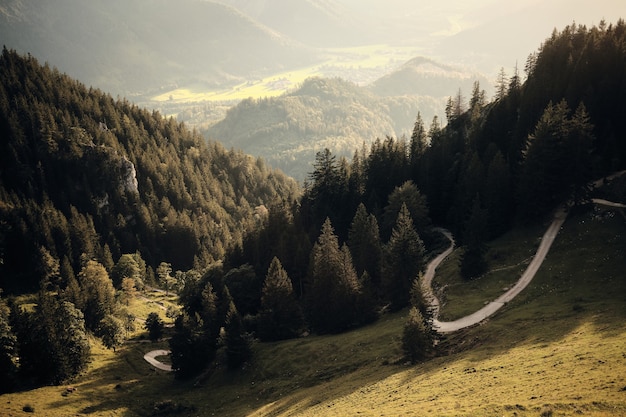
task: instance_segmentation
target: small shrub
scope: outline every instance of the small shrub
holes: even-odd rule
[[[27,404],[23,406],[22,410],[25,412],[30,413],[34,413],[35,411],[34,407],[32,405],[28,404]]]
[[[181,413],[192,412],[196,411],[196,406],[188,406],[178,403],[177,403],[172,400],[163,400],[165,401],[155,402],[152,414],[153,416],[177,414]]]
[[[551,407],[545,406],[541,409],[540,417],[552,417],[553,415],[553,411]]]

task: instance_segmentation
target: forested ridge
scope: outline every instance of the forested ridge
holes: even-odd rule
[[[626,85],[626,25],[623,20],[590,28],[574,24],[554,33],[524,64],[524,73],[500,74],[494,99],[489,101],[477,82],[466,99],[460,90],[447,101],[445,126],[435,117],[428,128],[418,113],[411,139],[384,137],[356,150],[352,159],[338,158],[328,150],[318,152],[301,196],[294,182],[265,167],[262,161],[202,140],[179,123],[84,87],[31,58],[2,51],[2,157],[2,284],[43,282],[35,312],[0,309],[1,327],[17,333],[17,342],[5,337],[2,366],[15,372],[15,351],[20,352],[20,371],[33,378],[32,346],[46,346],[23,342],[31,327],[52,312],[74,318],[75,326],[66,341],[84,354],[84,331],[91,331],[106,341],[113,321],[123,319],[113,302],[101,302],[149,281],[169,286],[172,270],[188,271],[175,275],[182,308],[169,343],[173,368],[179,378],[198,374],[224,349],[229,367],[234,368],[249,360],[251,340],[270,341],[296,337],[306,332],[337,333],[374,321],[384,312],[411,308],[402,340],[407,358],[415,362],[429,356],[433,345],[432,314],[423,297],[419,278],[429,257],[439,249],[441,236],[432,225],[448,226],[463,249],[459,268],[466,279],[478,278],[488,267],[483,256],[487,242],[514,226],[540,221],[563,201],[582,207],[588,200],[591,180],[626,167]],[[73,376],[83,361],[61,355],[41,381],[57,381]],[[44,328],[48,335],[65,334],[51,323]]]
[[[383,242],[388,239],[402,202],[406,203],[419,231],[428,239],[427,227],[430,222],[450,228],[462,244],[472,240],[471,234],[483,243],[503,233],[513,225],[540,220],[559,204],[573,198],[578,205],[588,197],[590,180],[626,167],[626,107],[624,81],[626,74],[626,25],[621,19],[615,24],[602,23],[598,28],[572,25],[554,33],[528,59],[523,68],[508,76],[502,71],[498,79],[496,95],[490,102],[477,82],[471,92],[458,92],[447,101],[446,124],[436,118],[428,126],[419,113],[410,139],[387,137],[356,150],[352,159],[338,158],[328,150],[317,154],[313,172],[309,175],[299,209],[290,223],[313,242],[328,217],[342,241],[348,241],[351,224],[361,205],[376,218]],[[266,269],[270,257],[279,254],[281,259],[296,259],[297,246],[281,243],[270,214],[267,227],[259,232],[261,251],[250,239],[244,240],[244,259],[254,265],[264,252],[268,254],[262,264]],[[303,268],[286,268],[290,274],[298,274]],[[267,242],[276,246],[269,250]]]
[[[126,253],[139,252],[153,272],[160,262],[170,262],[175,270],[200,269],[221,258],[229,247],[241,239],[244,230],[255,222],[255,208],[279,200],[294,200],[298,192],[297,184],[279,172],[271,170],[263,161],[233,150],[229,151],[217,143],[208,143],[173,119],[137,107],[125,100],[117,100],[96,89],[88,88],[29,56],[25,58],[5,48],[0,59],[0,126],[2,138],[0,178],[2,239],[0,245],[2,289],[35,289],[40,279],[42,249],[60,261],[66,257],[74,271],[81,270],[81,258],[98,260],[106,265]]]
[[[626,25],[621,21],[589,28],[575,24],[554,32],[524,64],[524,76],[517,69],[510,77],[501,71],[493,100],[489,101],[477,82],[466,99],[461,91],[450,97],[446,107],[446,126],[436,118],[427,126],[418,113],[411,139],[387,137],[355,151],[353,159],[338,158],[328,150],[318,152],[297,210],[290,212],[271,211],[264,227],[246,236],[240,249],[226,256],[227,268],[253,268],[260,277],[277,256],[301,300],[310,326],[317,331],[338,331],[373,320],[381,309],[397,309],[413,305],[421,314],[411,314],[415,326],[428,329],[430,317],[417,284],[427,257],[441,245],[433,224],[447,226],[463,248],[459,273],[468,280],[478,277],[489,268],[484,257],[488,241],[515,227],[543,221],[558,206],[565,203],[582,208],[590,199],[591,181],[626,167],[626,126],[624,122],[626,91],[623,84],[626,74]],[[328,264],[335,265],[329,272],[319,273]],[[416,352],[406,352],[413,359]]]

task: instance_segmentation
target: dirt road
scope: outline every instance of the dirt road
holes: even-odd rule
[[[567,217],[567,211],[563,208],[559,208],[556,212],[552,222],[542,237],[541,243],[537,251],[528,267],[514,286],[494,301],[490,302],[481,309],[472,314],[451,322],[442,322],[435,318],[433,323],[436,330],[441,333],[447,333],[456,331],[479,323],[492,315],[521,292],[532,280],[543,262],[559,231]],[[443,260],[451,253],[454,247],[454,241],[449,231],[439,229],[451,242],[450,246],[447,250],[432,261],[428,266],[422,282],[423,288],[426,296],[430,301],[435,310],[435,317],[438,317],[440,305],[439,301],[432,291],[432,282],[436,269]]]
[[[149,352],[144,355],[144,359],[149,363],[158,369],[170,372],[172,371],[171,365],[165,364],[157,360],[156,357],[169,355],[170,351],[168,350],[154,350]]]

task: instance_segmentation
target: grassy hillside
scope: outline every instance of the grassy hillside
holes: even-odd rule
[[[7,416],[23,415],[22,407],[29,403],[39,415],[58,416],[81,413],[97,416],[136,416],[159,415],[156,406],[171,410],[160,415],[223,415],[242,416],[321,415],[334,416],[357,415],[510,416],[620,416],[626,414],[626,284],[623,278],[626,262],[622,252],[626,244],[626,223],[621,215],[611,211],[596,211],[569,217],[536,278],[522,294],[486,323],[442,339],[440,355],[414,367],[402,364],[399,342],[405,312],[389,315],[374,325],[342,335],[303,338],[279,343],[255,345],[255,361],[238,374],[219,369],[199,381],[178,382],[165,372],[153,370],[142,358],[144,352],[167,345],[132,342],[116,353],[97,348],[89,372],[73,385],[77,391],[67,394],[66,387],[46,387],[30,392],[3,395],[0,399],[0,411]],[[515,260],[532,251],[542,230],[515,231],[492,245],[491,252],[499,250],[501,259]],[[453,303],[450,297],[443,314]]]

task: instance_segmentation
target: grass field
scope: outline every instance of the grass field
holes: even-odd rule
[[[220,367],[199,380],[179,382],[166,372],[155,370],[142,359],[144,352],[166,347],[166,343],[129,342],[115,354],[95,344],[93,361],[88,372],[71,386],[77,389],[68,395],[65,387],[45,387],[31,391],[0,396],[0,416],[24,416],[23,407],[28,404],[34,409],[34,415],[57,416],[150,416],[154,415],[209,416],[383,416],[616,416],[626,416],[626,258],[626,223],[622,217],[608,214],[594,215],[588,213],[569,217],[535,279],[525,291],[484,324],[447,336],[440,341],[438,354],[424,363],[412,366],[401,361],[400,338],[406,312],[386,316],[373,325],[343,335],[313,336],[279,343],[255,344],[255,360],[240,372],[229,372]],[[512,271],[533,252],[542,228],[509,234],[491,245],[492,266]],[[493,278],[465,284],[468,293],[476,292],[474,304],[480,303],[481,286],[493,287],[496,294],[509,278]],[[454,259],[445,265],[449,278],[438,277],[439,283],[462,293],[464,284],[453,281]],[[448,294],[443,314],[460,314],[453,305],[463,301]]]

